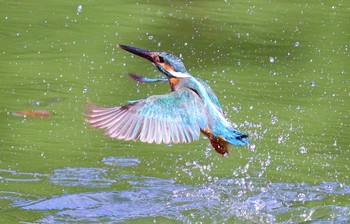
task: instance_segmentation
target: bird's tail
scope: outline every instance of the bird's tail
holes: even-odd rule
[[[232,134],[226,137],[226,141],[233,145],[242,146],[244,146],[250,143],[250,140],[248,139],[248,135],[244,133],[237,131],[233,131]]]

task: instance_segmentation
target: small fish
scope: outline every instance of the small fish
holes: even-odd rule
[[[51,116],[51,113],[49,111],[43,110],[29,110],[25,111],[21,111],[13,112],[12,114],[13,116],[22,117],[32,117],[47,118]]]

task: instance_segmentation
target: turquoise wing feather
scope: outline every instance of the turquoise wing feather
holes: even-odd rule
[[[216,95],[209,85],[203,80],[199,78],[196,78],[196,80],[197,80],[203,85],[207,92],[209,97],[213,103],[217,106],[220,112],[223,113],[223,110],[221,105]]]
[[[165,95],[159,95],[151,96],[145,99],[140,100],[125,106],[111,107],[112,108],[99,107],[92,104],[86,107],[92,111],[85,114],[89,117],[85,120],[91,123],[94,128],[105,128],[104,134],[114,138],[129,140],[135,140],[140,139],[140,141],[150,143],[154,142],[159,143],[163,142],[167,144],[172,143],[187,143],[199,139],[200,133],[200,129],[204,129],[207,125],[207,114],[204,105],[196,93],[187,88],[183,88]]]

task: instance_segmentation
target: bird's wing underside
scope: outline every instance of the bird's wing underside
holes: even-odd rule
[[[91,103],[87,107],[91,112],[84,113],[89,117],[85,120],[91,123],[92,127],[105,129],[104,134],[114,138],[129,140],[135,140],[139,139],[143,142],[153,143],[152,142],[160,143],[163,142],[167,144],[172,143],[187,143],[198,139],[200,134],[200,129],[204,129],[207,125],[207,113],[201,100],[196,93],[186,88],[164,95],[155,95],[138,101],[125,106],[120,106],[107,108],[103,107],[99,107]]]

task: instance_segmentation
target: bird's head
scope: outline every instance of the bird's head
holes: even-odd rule
[[[169,78],[183,78],[192,76],[187,72],[187,71],[181,59],[178,57],[169,53],[165,52],[155,52],[138,48],[130,46],[122,45],[118,45],[118,47],[139,56],[147,59],[153,63],[159,70]]]

